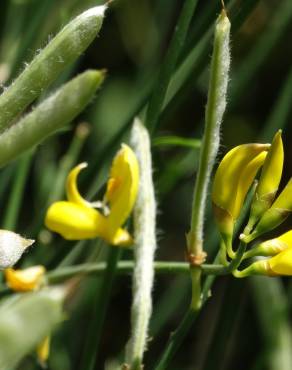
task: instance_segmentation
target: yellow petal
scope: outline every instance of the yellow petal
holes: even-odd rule
[[[255,248],[261,253],[258,253],[258,255],[269,256],[273,256],[279,253],[288,248],[292,247],[292,230],[289,231],[276,238],[268,240],[259,244],[260,245]]]
[[[278,209],[284,209],[290,212],[292,211],[292,178],[291,178],[284,189],[283,190],[277,198],[273,204],[271,208]]]
[[[109,204],[110,208],[110,212],[107,218],[108,222],[108,230],[112,235],[116,234],[117,230],[121,227],[129,216],[133,208],[137,196],[139,180],[139,168],[137,159],[134,153],[130,147],[124,144],[123,143],[122,147],[114,158],[110,172],[110,177],[107,184],[107,190],[105,195],[105,199]]]
[[[274,138],[270,148],[262,170],[258,185],[256,192],[259,198],[266,197],[270,194],[272,196],[271,201],[272,202],[278,189],[282,174],[283,165],[284,157],[283,145],[281,135],[281,131],[278,131]]]
[[[273,140],[272,144],[265,161],[263,167],[257,188],[252,202],[250,215],[247,227],[246,232],[250,233],[250,232],[263,214],[269,209],[275,197],[281,178],[283,166],[284,157],[283,146],[281,135],[281,131],[278,131]]]
[[[292,275],[292,248],[289,248],[281,252],[267,261],[270,268],[273,273],[279,275],[288,275],[288,276]]]
[[[247,236],[242,234],[241,239],[247,243],[253,240],[264,233],[272,230],[283,222],[289,215],[292,211],[292,177],[286,186],[277,198],[272,205],[263,215],[260,220],[251,234]]]
[[[248,191],[251,186],[258,171],[263,164],[267,155],[266,150],[257,155],[254,159],[250,161],[242,171],[239,179],[237,191],[235,199],[231,213],[236,220],[239,215]]]
[[[49,208],[46,215],[45,224],[49,229],[60,234],[64,238],[68,240],[76,240],[89,239],[103,236],[107,228],[106,220],[104,216],[102,215],[95,209],[74,203],[65,201],[60,201],[52,204]]]
[[[289,230],[289,231],[276,238],[276,239],[281,241],[281,242],[286,244],[288,248],[289,247],[292,247],[292,230]]]
[[[45,220],[45,224],[50,230],[59,233],[64,239],[71,240],[79,240],[96,238],[98,237],[103,239],[112,245],[119,246],[128,246],[133,244],[133,240],[126,230],[119,228],[113,231],[110,227],[108,219],[93,208],[81,206],[71,202],[61,201],[52,204],[48,209]]]
[[[39,362],[43,365],[46,363],[49,357],[50,347],[50,336],[48,336],[38,345],[37,350],[37,354]]]
[[[45,270],[44,266],[38,265],[40,266],[34,266],[26,269],[20,270],[16,270],[9,268],[5,270],[5,275],[6,283],[8,287],[15,291],[19,292],[23,292],[35,290],[39,288],[43,280],[44,275],[46,270]]]
[[[114,235],[110,234],[108,236],[108,242],[113,245],[118,246],[125,247],[129,246],[133,244],[133,240],[131,236],[128,232],[128,231],[121,228],[120,227]]]
[[[240,184],[246,191],[242,191],[240,197],[242,198],[248,188],[244,182],[245,179],[241,176],[247,165],[261,153],[265,151],[269,148],[270,144],[244,144],[234,148],[225,155],[218,168],[215,175],[212,192],[212,199],[214,204],[229,213],[235,221],[238,216],[238,206],[241,202],[241,199],[237,198],[238,189]],[[248,183],[250,186],[250,177]]]
[[[74,167],[70,172],[67,178],[66,185],[66,192],[67,198],[69,202],[75,203],[81,206],[90,207],[90,202],[86,201],[80,194],[77,185],[77,178],[81,170],[87,167],[87,163],[85,162]]]

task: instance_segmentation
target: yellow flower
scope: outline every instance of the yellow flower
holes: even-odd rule
[[[215,216],[219,229],[226,244],[230,244],[232,236],[234,224],[239,215],[248,191],[259,169],[263,164],[270,144],[244,144],[234,148],[227,153],[222,160],[216,172],[213,185],[212,194],[213,207]]]
[[[126,230],[121,228],[129,216],[133,208],[137,196],[139,180],[139,170],[137,158],[129,146],[123,144],[113,161],[107,186],[106,194],[102,203],[106,211],[103,213],[94,208],[97,204],[86,201],[80,194],[77,185],[77,178],[80,171],[87,166],[84,162],[73,169],[68,176],[66,189],[67,201],[61,201],[53,203],[48,209],[45,220],[45,224],[49,229],[58,233],[68,240],[77,240],[94,238],[98,237],[102,238],[112,245],[128,245],[132,243],[132,238]]]
[[[9,268],[4,271],[5,275],[6,283],[8,287],[17,292],[24,292],[36,290],[40,287],[43,281],[44,275],[46,270],[45,270],[44,266],[38,265],[40,266],[34,266],[26,269],[20,270],[16,270]]]
[[[264,242],[259,244],[260,245],[255,248],[258,252],[257,256],[258,255],[267,256],[273,256],[291,247],[292,247],[292,229],[276,238],[268,240]]]
[[[279,275],[288,275],[288,276],[292,275],[292,248],[289,248],[279,253],[275,256],[267,260],[267,263],[272,274]]]
[[[276,195],[279,185],[281,179],[283,166],[284,156],[283,145],[281,135],[281,129],[276,134],[274,138],[270,149],[265,160],[259,181],[252,204],[251,209],[251,213],[247,228],[249,232],[255,224],[265,211],[269,209]]]
[[[246,243],[248,243],[264,233],[273,229],[282,223],[289,215],[292,211],[292,177],[286,186],[280,194],[276,199],[270,208],[265,212],[261,218],[253,231],[250,235],[246,235],[242,234],[239,238]]]
[[[274,138],[266,158],[261,174],[256,192],[257,196],[261,199],[266,197],[270,204],[275,197],[281,179],[284,159],[283,144],[281,136],[281,130],[277,132]]]
[[[260,260],[253,263],[245,269],[241,271],[236,271],[234,275],[237,277],[246,277],[252,275],[256,275],[279,276],[283,275],[288,276],[292,276],[292,249],[291,247],[284,250],[271,258],[265,259]]]

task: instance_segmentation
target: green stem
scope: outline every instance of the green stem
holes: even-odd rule
[[[192,139],[176,136],[164,136],[160,137],[157,137],[152,140],[152,146],[179,146],[187,148],[198,149],[201,147],[201,140],[197,139]]]
[[[244,253],[242,260],[243,260],[254,257],[259,256],[264,256],[263,249],[262,247],[256,247]]]
[[[229,266],[216,265],[220,259],[219,252],[217,255],[212,265],[201,265],[202,271],[204,273],[207,275],[202,288],[202,307],[208,299],[210,290],[214,282],[217,275],[224,274],[228,274],[235,271],[239,265],[245,252],[246,246],[244,243],[241,243],[239,248],[234,259]],[[188,316],[192,314],[189,311],[193,312],[194,320],[188,320],[179,326],[179,330],[182,326],[182,330],[177,333],[176,331],[176,338],[179,342],[179,345],[175,345],[171,337],[162,356],[159,362],[158,366],[160,366],[154,370],[160,369],[158,370],[166,369],[168,365],[178,349],[184,338],[191,328],[194,321],[196,317],[194,310],[189,310],[187,314]],[[235,227],[235,233],[238,233],[241,227],[249,209],[255,191],[256,185],[254,185],[249,193],[241,215]]]
[[[211,65],[211,73],[209,86],[208,99],[205,117],[205,127],[200,156],[199,167],[194,192],[190,232],[188,235],[188,251],[195,256],[202,254],[203,230],[203,222],[205,214],[207,192],[210,176],[216,157],[219,146],[220,128],[224,111],[226,106],[226,96],[228,80],[228,75],[230,62],[229,47],[230,23],[224,11],[223,10],[217,21],[215,32],[214,47]]]
[[[246,248],[247,244],[241,241],[238,249],[235,254],[235,256],[233,260],[231,261],[229,265],[224,268],[224,273],[229,274],[227,273],[231,273],[236,270],[239,266],[243,258]]]
[[[191,269],[191,278],[192,286],[191,303],[190,308],[196,312],[200,310],[202,304],[201,297],[201,279],[202,271],[200,267],[195,267]]]
[[[226,96],[228,81],[228,75],[230,63],[229,43],[230,29],[230,23],[224,10],[218,18],[215,29],[214,47],[211,64],[211,71],[208,94],[208,98],[205,117],[205,128],[200,155],[199,166],[194,191],[190,230],[187,236],[187,245],[191,263],[195,265],[200,265],[204,261],[205,255],[203,248],[203,229],[205,214],[207,193],[210,177],[219,147],[220,128],[226,105]],[[200,284],[201,270],[199,267],[191,270],[192,288],[192,306],[195,311],[199,309],[201,305],[201,288]]]
[[[184,339],[190,330],[195,321],[198,314],[200,310],[195,310],[191,306],[183,318],[181,323],[175,332],[172,334],[160,359],[154,370],[163,370],[168,368],[171,360],[178,350]],[[202,298],[201,300],[202,304],[200,308],[201,309],[204,304],[207,300],[209,295],[209,291],[215,279],[215,276],[208,276],[205,281],[203,285],[202,292]],[[218,255],[215,259],[215,264],[218,259]]]
[[[62,266],[50,272],[48,272],[46,276],[49,283],[54,284],[60,283],[77,275],[84,275],[91,274],[98,275],[103,275],[107,265],[103,262],[98,263],[88,263],[72,266]],[[161,274],[188,274],[190,270],[189,263],[183,262],[173,262],[155,261],[154,266],[155,272]],[[222,275],[229,274],[234,266],[234,261],[233,259],[231,269],[229,267],[218,264],[205,264],[201,265],[202,273],[205,275]],[[134,261],[128,261],[127,260],[118,262],[116,269],[116,274],[128,274],[132,273],[134,266]]]
[[[96,359],[98,352],[99,345],[102,333],[103,326],[109,302],[113,284],[116,273],[116,269],[119,259],[121,258],[122,250],[121,248],[116,248],[112,247],[109,251],[106,268],[103,274],[102,279],[100,290],[98,291],[94,305],[92,318],[90,321],[89,331],[87,336],[85,345],[84,349],[83,358],[81,369],[91,370],[95,370]]]
[[[7,210],[4,217],[3,224],[3,229],[13,230],[15,229],[23,195],[26,182],[32,158],[32,153],[28,153],[21,158],[17,166],[16,170],[16,174],[10,196],[8,201]]]
[[[152,133],[156,128],[161,110],[163,105],[168,86],[184,44],[188,31],[192,17],[197,5],[198,0],[185,0],[171,41],[159,74],[157,83],[152,94],[147,111],[146,120],[146,125]]]
[[[191,328],[200,310],[208,298],[209,291],[214,281],[214,276],[208,276],[203,286],[202,291],[201,303],[199,307],[197,305],[197,309],[194,309],[195,305],[191,305],[190,309],[187,312],[181,323],[178,328],[170,338],[155,370],[162,370],[167,369],[171,360],[177,351],[184,339],[187,334]],[[220,274],[227,274],[236,270],[239,265],[241,261],[246,248],[246,244],[241,242],[234,259],[227,267],[222,267],[216,271]]]
[[[220,243],[220,248],[219,255],[220,261],[225,267],[228,263],[228,261],[226,255],[226,248],[223,240],[221,240]]]
[[[44,101],[15,125],[5,131],[0,137],[0,167],[14,159],[25,151],[33,147],[70,122],[80,113],[89,102],[102,82],[104,77],[103,72],[91,70],[83,73],[76,77],[62,87],[54,94]]]
[[[177,351],[193,324],[199,312],[193,309],[191,307],[186,313],[181,323],[175,332],[171,334],[169,341],[165,350],[161,358],[158,363],[153,370],[161,370],[168,369],[171,360],[173,356]]]
[[[6,127],[10,125],[11,121],[22,112],[29,104],[33,102],[50,83],[54,81],[63,70],[80,56],[97,35],[101,27],[104,14],[105,7],[95,7],[85,12],[71,22],[49,43],[43,51],[39,53],[22,73],[3,93],[0,98],[0,131],[3,131]]]

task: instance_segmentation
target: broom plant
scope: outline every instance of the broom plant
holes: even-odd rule
[[[128,0],[110,1],[106,3],[66,1],[5,0],[1,6],[6,19],[0,31],[1,48],[0,73],[3,91],[0,97],[0,199],[2,203],[2,228],[0,232],[0,264],[2,279],[0,290],[0,369],[36,369],[40,368],[129,370],[200,369],[227,369],[239,362],[241,343],[245,346],[244,368],[290,370],[292,365],[291,332],[289,321],[291,282],[284,286],[281,277],[292,276],[292,234],[289,218],[292,211],[292,183],[285,165],[285,143],[289,135],[288,118],[290,110],[291,71],[286,72],[272,108],[266,110],[266,123],[248,134],[238,124],[239,107],[252,105],[248,95],[255,96],[255,81],[272,56],[272,52],[284,38],[292,13],[291,1],[283,0],[271,12],[272,2],[248,1],[213,1],[207,4],[198,0],[170,1],[159,0],[154,5],[145,0],[137,8]],[[248,304],[255,312],[254,325],[261,335],[249,344],[244,339],[245,332],[250,335],[238,317],[248,314],[239,309],[241,304]],[[250,33],[259,35],[240,59],[240,42]],[[45,46],[37,50],[42,38],[53,29],[54,33]],[[29,63],[21,59],[31,52],[35,53]],[[122,56],[119,42],[123,44],[126,55]],[[225,147],[225,135],[232,142]]]

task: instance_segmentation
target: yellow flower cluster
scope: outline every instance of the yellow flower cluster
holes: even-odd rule
[[[258,183],[256,187],[252,202],[249,220],[240,239],[243,243],[248,244],[258,237],[280,225],[292,211],[292,178],[280,194],[276,197],[282,174],[284,157],[283,145],[280,130],[275,136],[271,145],[267,144],[246,144],[238,146],[227,153],[218,167],[213,184],[212,197],[215,218],[229,257],[234,258],[232,246],[234,227],[242,209],[247,194],[260,168],[262,168]],[[235,274],[240,277],[247,276],[251,274],[263,274],[272,276],[279,275],[292,275],[292,230],[276,238],[260,243],[246,253],[244,258],[255,256],[264,256],[271,257],[253,263],[244,270]]]

